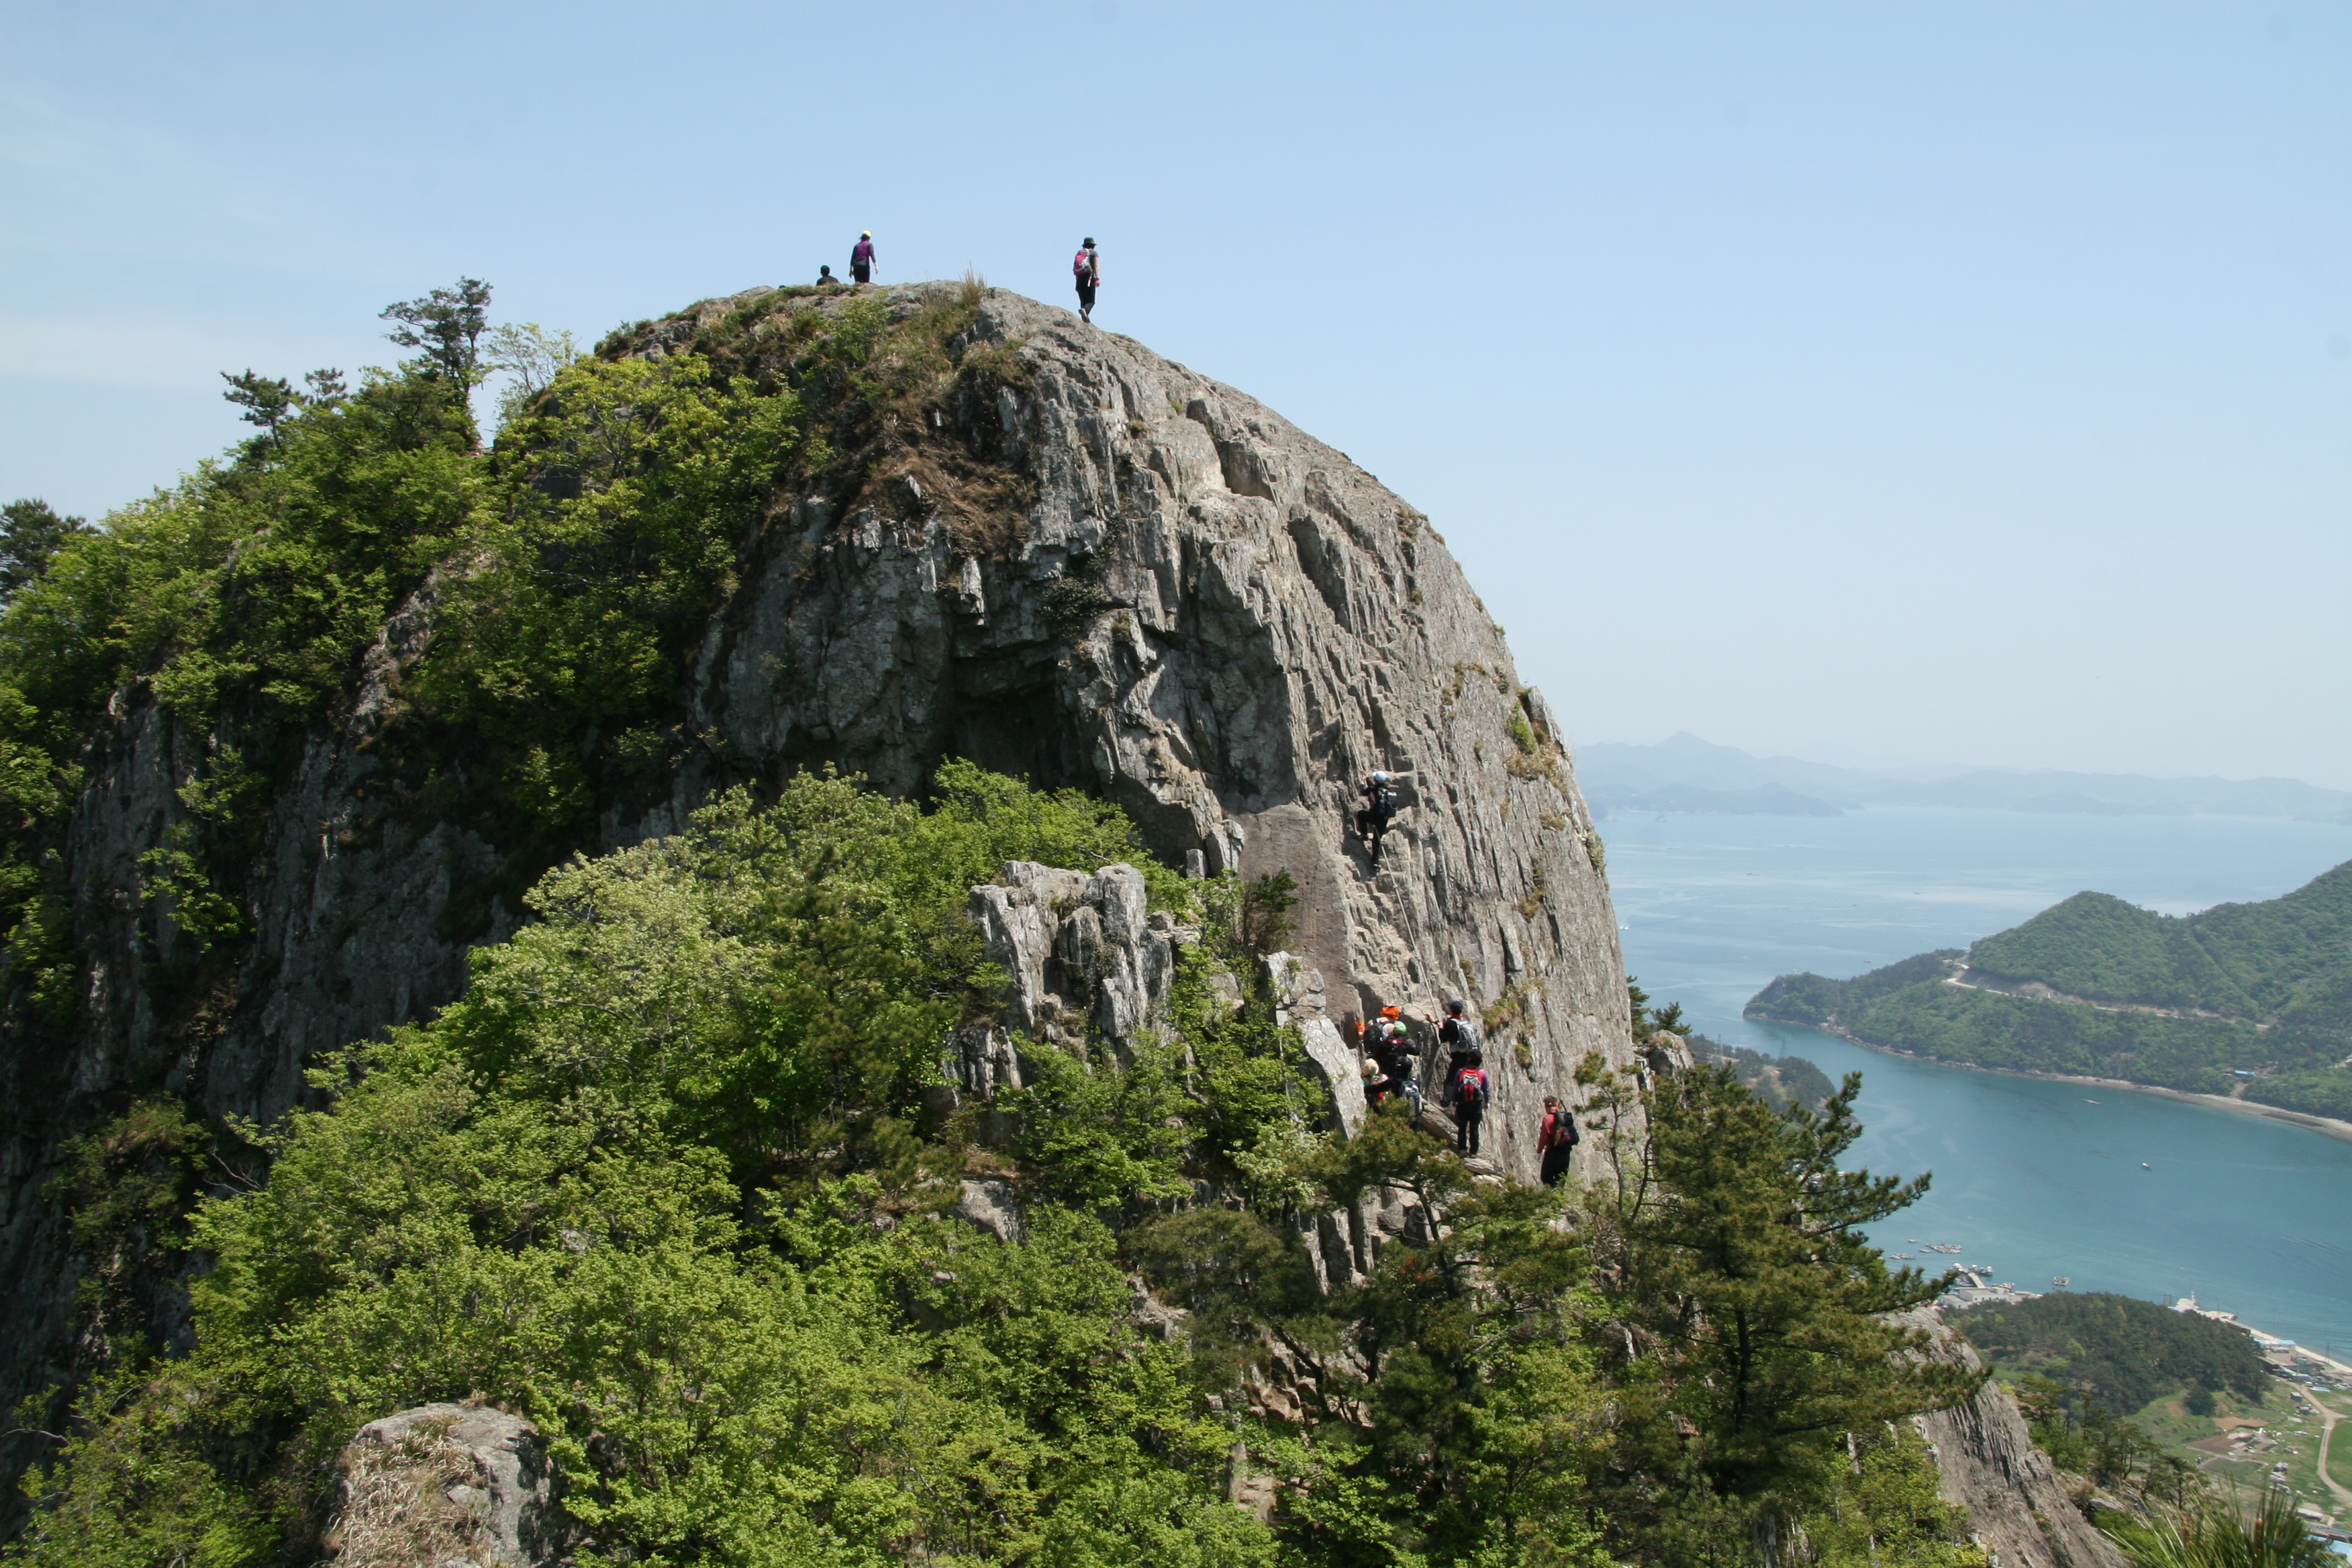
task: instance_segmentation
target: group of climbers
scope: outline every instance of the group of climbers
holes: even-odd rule
[[[1092,236],[1087,237],[1073,259],[1073,272],[1082,320],[1089,321],[1103,272],[1097,243]],[[871,231],[863,231],[850,256],[851,284],[861,287],[872,281],[878,262]],[[832,272],[829,263],[821,266],[816,284],[819,288],[843,286],[843,280]]]
[[[1448,999],[1435,1037],[1449,1053],[1439,1100],[1454,1112],[1456,1151],[1469,1156],[1479,1156],[1484,1117],[1493,1099],[1493,1084],[1484,1065],[1482,1024],[1461,999]],[[1368,1106],[1374,1108],[1393,1096],[1405,1098],[1417,1122],[1423,1110],[1412,1024],[1396,1005],[1387,1005],[1372,1019],[1358,1023],[1360,1067]],[[1547,1096],[1537,1144],[1544,1184],[1555,1185],[1564,1177],[1580,1135],[1574,1117],[1557,1096]]]
[[[1360,1025],[1362,1073],[1367,1101],[1373,1107],[1395,1094],[1406,1098],[1416,1120],[1422,1110],[1422,1092],[1418,1079],[1416,1057],[1409,1026],[1397,1006],[1387,1006],[1375,1020]]]

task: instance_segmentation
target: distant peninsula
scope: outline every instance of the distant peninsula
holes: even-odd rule
[[[1969,949],[1927,952],[1844,981],[1805,973],[1779,976],[1747,1003],[1747,1017],[1816,1026],[1871,1046],[1985,1068],[2106,1079],[2352,1121],[2352,861],[2276,900],[2220,905],[2188,917],[2164,917],[2100,892],[2082,892]]]
[[[1694,814],[1832,816],[1869,805],[1938,806],[2074,816],[2229,816],[2352,824],[2352,794],[2287,779],[2158,778],[2137,775],[1955,767],[1906,777],[1784,757],[1764,758],[1681,731],[1653,746],[1598,742],[1577,748],[1578,774],[1596,816]]]

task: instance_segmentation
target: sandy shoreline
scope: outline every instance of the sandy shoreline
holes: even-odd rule
[[[2166,1098],[2185,1102],[2206,1105],[2293,1124],[2338,1141],[2352,1142],[2352,1122],[2250,1101],[2226,1096],[2209,1095],[2122,1080],[2021,1069],[1995,1068],[1939,1058],[1878,1045],[1833,1027],[1800,1025],[1880,1053],[1963,1070],[2093,1087]],[[1761,1022],[1788,1022],[1762,1018]]]

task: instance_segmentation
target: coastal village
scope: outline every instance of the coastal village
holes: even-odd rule
[[[2352,1559],[2352,1429],[2335,1442],[2338,1426],[2352,1427],[2352,1363],[2254,1328],[2233,1312],[2204,1307],[2192,1292],[2167,1303],[2175,1310],[2221,1323],[2250,1336],[2263,1355],[2274,1386],[2259,1406],[2193,1415],[2175,1397],[2136,1415],[2159,1441],[2209,1475],[2246,1488],[2279,1487],[2295,1497],[2297,1514],[2340,1555]],[[2046,1293],[1992,1279],[1997,1270],[1988,1265],[1958,1263],[1959,1281],[1936,1301],[1937,1310],[1948,1315],[1982,1306],[2033,1300]],[[1957,1256],[1965,1249],[1957,1244],[1912,1242],[1920,1253]],[[2063,1290],[2073,1281],[2058,1275],[2050,1285]],[[1912,1260],[1916,1253],[1890,1253],[1894,1260]]]

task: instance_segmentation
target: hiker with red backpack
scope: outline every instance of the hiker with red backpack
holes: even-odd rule
[[[1082,320],[1089,321],[1101,276],[1099,254],[1094,237],[1087,237],[1074,258],[1073,268]]]
[[[1454,1093],[1457,1136],[1457,1151],[1474,1157],[1480,1153],[1480,1128],[1491,1092],[1489,1080],[1484,1069],[1482,1052],[1472,1050],[1465,1066],[1454,1076]]]
[[[1566,1173],[1574,1150],[1580,1139],[1572,1111],[1564,1108],[1558,1096],[1546,1096],[1545,1114],[1541,1124],[1537,1146],[1541,1160],[1540,1175],[1546,1186],[1557,1185]]]

